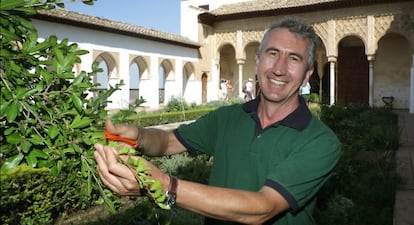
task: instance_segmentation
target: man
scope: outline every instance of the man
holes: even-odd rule
[[[173,131],[165,131],[125,125],[113,125],[109,120],[105,127],[109,131],[127,138],[139,140],[141,152],[149,156],[171,155],[187,151],[191,154],[208,154],[214,157],[208,186],[174,178],[162,172],[150,163],[146,162],[147,166],[151,167],[151,176],[162,183],[164,190],[171,190],[171,183],[176,189],[176,204],[181,207],[206,216],[205,224],[285,224],[304,225],[315,224],[312,216],[317,193],[332,173],[340,154],[340,144],[334,133],[311,114],[299,92],[300,87],[307,83],[313,71],[317,36],[311,26],[302,23],[294,19],[286,19],[267,30],[260,45],[256,58],[256,71],[260,88],[260,94],[255,100],[241,104],[222,107],[210,113],[191,124],[183,125]],[[132,170],[116,161],[116,149],[96,144],[95,158],[98,164],[98,170],[104,183],[114,191],[122,195],[129,195],[139,193],[139,189]]]

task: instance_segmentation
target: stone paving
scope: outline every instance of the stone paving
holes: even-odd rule
[[[400,140],[401,144],[397,152],[396,157],[397,166],[396,169],[397,172],[401,178],[401,183],[397,187],[395,199],[394,216],[394,225],[414,225],[414,114],[409,114],[408,110],[395,110],[393,111],[399,115],[399,124],[401,131],[401,136]]]

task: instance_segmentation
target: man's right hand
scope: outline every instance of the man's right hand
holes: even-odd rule
[[[116,124],[118,125],[113,124],[111,120],[107,119],[105,123],[105,127],[108,132],[115,135],[118,135],[125,138],[133,140],[137,140],[138,136],[138,127],[132,125],[122,124]]]

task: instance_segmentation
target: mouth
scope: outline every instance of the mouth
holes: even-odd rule
[[[287,84],[287,82],[280,81],[278,80],[270,79],[270,82],[275,85],[278,86],[283,86]]]

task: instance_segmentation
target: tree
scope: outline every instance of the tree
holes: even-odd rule
[[[107,115],[105,108],[109,96],[118,89],[122,83],[103,91],[97,90],[92,78],[100,69],[93,63],[91,73],[82,71],[78,74],[74,74],[73,69],[74,65],[81,62],[80,56],[89,52],[78,48],[77,43],[70,43],[68,39],[58,40],[57,36],[51,36],[40,42],[38,38],[38,34],[30,19],[39,10],[46,10],[65,6],[60,0],[0,0],[1,47],[0,56],[0,119],[0,157],[1,173],[4,174],[23,164],[36,168],[48,168],[53,176],[65,171],[78,171],[72,179],[74,187],[78,188],[81,195],[86,199],[90,199],[93,192],[100,191],[113,212],[115,210],[112,201],[108,197],[111,193],[103,190],[103,186],[98,178],[93,157],[93,144],[106,141],[103,132],[103,122]],[[93,0],[81,1],[86,4],[93,5]],[[95,97],[88,97],[88,93],[93,93]]]

